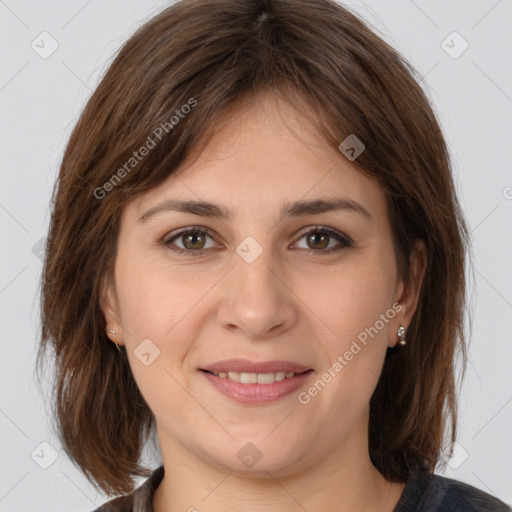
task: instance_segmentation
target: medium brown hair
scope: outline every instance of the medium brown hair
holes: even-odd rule
[[[297,108],[302,103],[311,107],[303,110],[334,149],[351,133],[367,146],[353,164],[362,172],[379,183],[386,194],[399,273],[406,282],[409,278],[409,255],[416,239],[425,240],[428,263],[416,311],[408,328],[407,347],[387,350],[383,371],[370,404],[369,444],[371,460],[387,479],[405,481],[413,469],[435,470],[448,429],[450,442],[455,440],[457,408],[455,356],[459,351],[466,362],[464,316],[466,301],[465,260],[469,234],[455,192],[448,149],[430,102],[420,83],[422,78],[407,61],[352,12],[330,0],[184,0],[171,5],[139,28],[120,50],[87,103],[68,141],[52,197],[52,212],[41,283],[42,332],[37,362],[39,371],[48,347],[54,348],[51,360],[55,362],[52,402],[60,440],[68,455],[95,487],[111,495],[133,491],[133,476],[149,476],[139,457],[155,419],[132,376],[125,352],[121,356],[106,334],[106,323],[100,307],[103,280],[112,278],[121,211],[128,201],[162,183],[186,158],[208,142],[220,117],[242,101],[268,89]],[[132,162],[134,152],[149,142],[148,136],[156,143],[142,159]],[[194,108],[181,110],[195,101]]]

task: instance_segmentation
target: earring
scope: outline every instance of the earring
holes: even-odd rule
[[[117,349],[121,354],[122,352],[122,350],[121,350],[119,345],[116,343],[115,344],[115,345]]]
[[[116,330],[110,329],[109,328],[109,332],[113,334],[116,334]]]
[[[400,339],[401,340],[397,343],[402,346],[406,345],[406,339],[405,335],[406,331],[403,325],[400,325],[398,331],[398,335]]]

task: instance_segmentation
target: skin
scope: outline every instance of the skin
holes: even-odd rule
[[[126,345],[130,367],[141,392],[155,416],[165,475],[154,497],[154,510],[243,511],[291,512],[309,510],[363,511],[368,510],[393,511],[405,484],[388,482],[370,461],[367,442],[369,402],[381,372],[387,348],[396,345],[399,324],[407,328],[414,313],[426,265],[425,248],[420,240],[411,254],[412,279],[407,285],[398,278],[390,223],[382,188],[360,172],[343,154],[328,145],[301,114],[269,93],[258,95],[231,114],[196,161],[188,161],[164,183],[132,201],[123,209],[113,283],[105,286],[102,306],[112,342]],[[315,369],[302,389],[306,390],[350,347],[353,340],[391,308],[396,314],[306,406],[298,402],[296,392],[267,405],[242,405],[219,393],[197,368],[231,357],[244,357],[254,361],[291,360]],[[280,217],[279,211],[284,202],[334,196],[348,197],[364,206],[372,216],[371,221],[355,211],[339,210],[298,217]],[[233,218],[224,221],[171,210],[155,215],[143,223],[137,221],[145,211],[168,198],[210,201],[231,209]],[[175,248],[203,251],[202,255],[179,255],[163,244],[174,232],[192,226],[209,228],[211,235],[187,245],[187,237],[174,237]],[[352,238],[353,246],[347,247],[330,236],[316,241],[303,234],[304,228],[330,227]],[[235,250],[248,235],[254,238],[262,249],[259,258],[248,264]],[[161,354],[147,367],[133,353],[142,340],[150,338]],[[255,465],[247,469],[236,454],[249,441],[263,454]],[[342,250],[328,253],[335,245]]]

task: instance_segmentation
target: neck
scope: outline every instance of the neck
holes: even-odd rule
[[[165,512],[181,510],[190,512],[206,510],[213,512],[255,512],[263,509],[269,512],[303,512],[307,510],[335,510],[339,512],[360,512],[374,510],[393,512],[406,484],[387,481],[375,467],[369,458],[366,436],[356,442],[352,439],[333,450],[314,464],[303,466],[300,471],[261,471],[243,475],[229,468],[217,467],[187,450],[174,439],[165,438],[160,431],[159,436],[165,473],[164,478],[154,494],[153,505],[154,512]]]

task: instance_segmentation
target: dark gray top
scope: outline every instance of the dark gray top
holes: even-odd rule
[[[511,508],[501,501],[477,488],[461,482],[441,476],[424,473],[414,473],[410,477],[399,501],[393,512],[512,512]],[[164,468],[161,466],[154,470],[148,479],[130,494],[116,498],[104,504],[93,512],[153,512],[152,503],[154,494],[164,475]]]

